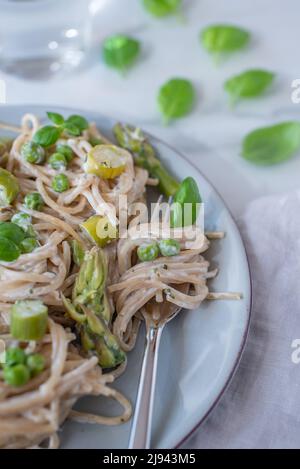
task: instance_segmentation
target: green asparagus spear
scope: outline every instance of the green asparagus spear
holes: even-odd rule
[[[168,172],[157,157],[154,149],[145,136],[141,129],[132,127],[124,124],[119,123],[114,126],[113,130],[117,141],[120,146],[132,152],[135,159],[135,163],[139,166],[147,169],[150,175],[159,180],[159,190],[168,197],[173,196],[179,188],[179,184]]]
[[[82,245],[76,240],[72,240],[71,242],[72,254],[73,260],[75,264],[79,267],[80,267],[84,259],[84,257],[85,253]]]
[[[106,292],[107,272],[108,270],[107,259],[103,251],[99,248],[95,247],[89,252],[85,256],[76,279],[72,295],[72,301],[62,296],[64,305],[66,310],[72,319],[76,321],[77,325],[77,329],[81,338],[81,342],[83,349],[87,352],[96,354],[101,368],[112,368],[125,361],[125,355],[119,345],[117,340],[110,330],[111,320],[111,312]]]

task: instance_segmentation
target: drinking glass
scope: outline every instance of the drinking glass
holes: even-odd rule
[[[71,70],[81,64],[89,48],[91,28],[90,0],[0,0],[0,70],[27,78],[50,77],[59,72]]]

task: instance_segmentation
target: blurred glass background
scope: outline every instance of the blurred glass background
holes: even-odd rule
[[[5,72],[20,75],[18,76],[40,78],[66,71],[71,70],[81,64],[87,53],[90,45],[91,29],[91,2],[87,0],[0,0],[0,68]]]

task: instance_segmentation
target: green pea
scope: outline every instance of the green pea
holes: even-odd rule
[[[17,178],[12,174],[8,171],[0,167],[0,207],[6,207],[14,201],[18,195],[19,191],[19,184]]]
[[[8,262],[12,262],[16,260],[21,254],[21,252],[18,246],[12,241],[6,238],[0,236],[0,260],[3,261]]]
[[[31,253],[38,245],[36,238],[32,237],[27,237],[29,238],[25,238],[20,244],[20,248],[23,254],[24,253]]]
[[[30,370],[31,376],[35,376],[43,371],[45,367],[45,359],[43,355],[39,354],[33,354],[28,356],[27,361],[27,366]]]
[[[5,238],[11,241],[17,245],[18,245],[22,242],[25,237],[25,233],[22,228],[15,224],[10,222],[0,222],[0,236],[1,238]]]
[[[29,227],[33,226],[32,225],[32,218],[30,215],[23,212],[18,212],[11,218],[11,222],[16,225],[18,226],[26,232],[28,231]]]
[[[59,174],[54,177],[52,181],[52,187],[55,192],[57,192],[61,193],[69,189],[70,185],[69,186],[69,181],[66,175],[62,174]]]
[[[57,153],[52,154],[48,160],[48,164],[50,165],[52,169],[57,170],[65,170],[67,166],[67,160],[65,156],[61,153],[55,152]]]
[[[159,254],[159,248],[157,243],[152,243],[150,244],[144,244],[140,246],[139,247],[137,251],[138,258],[143,262],[147,261],[151,261],[157,258]]]
[[[40,164],[44,162],[45,158],[45,152],[42,146],[36,143],[36,142],[31,141],[24,144],[21,149],[21,154],[24,159],[28,162],[34,164]]]
[[[13,347],[8,349],[5,353],[5,365],[8,366],[12,366],[20,364],[25,364],[26,360],[26,355],[23,349],[22,349],[18,347]]]
[[[177,240],[171,239],[167,239],[165,240],[161,240],[159,243],[159,248],[162,255],[168,257],[174,256],[179,254],[180,250],[180,244]]]
[[[25,235],[25,237],[36,237],[36,234],[33,227],[32,222],[32,218],[30,215],[23,212],[18,212],[12,217],[11,222],[19,227],[24,231]]]
[[[16,364],[18,365],[10,366],[5,366],[3,373],[4,381],[8,384],[15,387],[19,387],[24,385],[29,381],[30,377],[30,372],[28,368],[28,367],[23,364]]]
[[[68,145],[62,144],[58,144],[56,147],[56,151],[64,156],[67,162],[67,163],[71,162],[74,156],[73,150]]]
[[[40,210],[43,208],[44,204],[43,198],[41,196],[38,192],[34,192],[26,195],[24,199],[24,205],[29,209],[36,210]]]

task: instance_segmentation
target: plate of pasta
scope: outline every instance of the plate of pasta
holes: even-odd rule
[[[251,305],[251,283],[246,253],[236,224],[218,193],[193,164],[176,150],[134,126],[91,112],[49,106],[0,106],[0,448],[127,448],[144,347],[144,322],[148,314],[159,316],[166,305],[182,309],[164,332],[159,358],[151,448],[171,448],[180,445],[207,416],[223,394],[238,364],[247,336]]]

